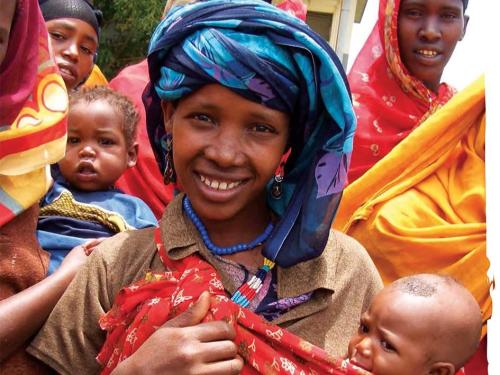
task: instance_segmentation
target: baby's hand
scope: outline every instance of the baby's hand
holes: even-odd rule
[[[106,238],[102,237],[100,238],[92,239],[84,243],[73,248],[64,259],[60,267],[57,271],[66,275],[69,279],[72,279],[78,270],[84,265],[87,260],[87,256],[91,254],[94,249]]]
[[[92,239],[88,241],[81,245],[82,246],[84,251],[87,256],[91,254],[96,247],[104,240],[107,238],[105,237],[102,237],[98,238]]]

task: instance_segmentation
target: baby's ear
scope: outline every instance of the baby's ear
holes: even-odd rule
[[[455,375],[456,371],[455,367],[452,363],[444,362],[435,362],[431,367],[428,373],[430,375]]]
[[[127,154],[128,159],[127,166],[129,168],[130,168],[136,165],[138,156],[138,142],[134,142],[128,149]]]

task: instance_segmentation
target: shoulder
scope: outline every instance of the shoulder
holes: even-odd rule
[[[338,286],[338,284],[349,284],[351,282],[360,287],[364,286],[369,289],[373,289],[373,291],[377,291],[382,288],[382,282],[379,274],[373,262],[365,248],[355,239],[341,232],[331,229],[330,234],[322,256],[323,260],[331,271],[329,275],[335,278],[331,281]]]
[[[153,256],[156,250],[154,240],[153,227],[128,231],[119,233],[103,241],[96,249],[92,255],[100,259],[101,262],[112,269],[117,267],[121,268],[127,265],[140,264]]]

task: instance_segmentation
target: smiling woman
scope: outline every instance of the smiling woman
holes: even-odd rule
[[[443,71],[457,43],[464,35],[468,19],[464,13],[468,2],[464,0],[380,0],[378,21],[355,61],[348,77],[351,86],[358,125],[354,142],[354,149],[349,174],[349,181],[353,182],[380,160],[400,142],[409,135],[411,131],[449,100],[455,92],[449,85],[440,82]]]
[[[344,187],[355,123],[346,77],[331,47],[302,21],[260,0],[210,0],[172,8],[156,29],[151,40],[148,59],[150,81],[143,96],[146,109],[148,134],[166,183],[176,179],[183,191],[167,207],[158,229],[136,231],[111,238],[92,254],[93,261],[65,296],[29,350],[60,373],[168,373],[233,374],[242,371],[268,373],[277,363],[296,372],[349,371],[327,355],[344,355],[350,335],[355,332],[359,317],[382,284],[369,258],[358,244],[330,229]],[[290,148],[283,176],[275,173]],[[278,344],[284,334],[286,338],[287,349]],[[76,314],[66,314],[76,306],[81,310]]]

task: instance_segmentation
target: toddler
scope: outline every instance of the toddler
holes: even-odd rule
[[[125,97],[104,86],[74,92],[70,97],[67,146],[65,156],[53,169],[54,184],[42,201],[37,231],[37,235],[42,248],[50,252],[49,275],[57,268],[66,254],[73,248],[92,239],[107,237],[125,230],[155,226],[157,222],[152,212],[143,201],[114,188],[114,184],[126,169],[135,165],[137,159],[138,145],[135,139],[138,114],[132,103]],[[98,241],[91,241],[94,246]]]

